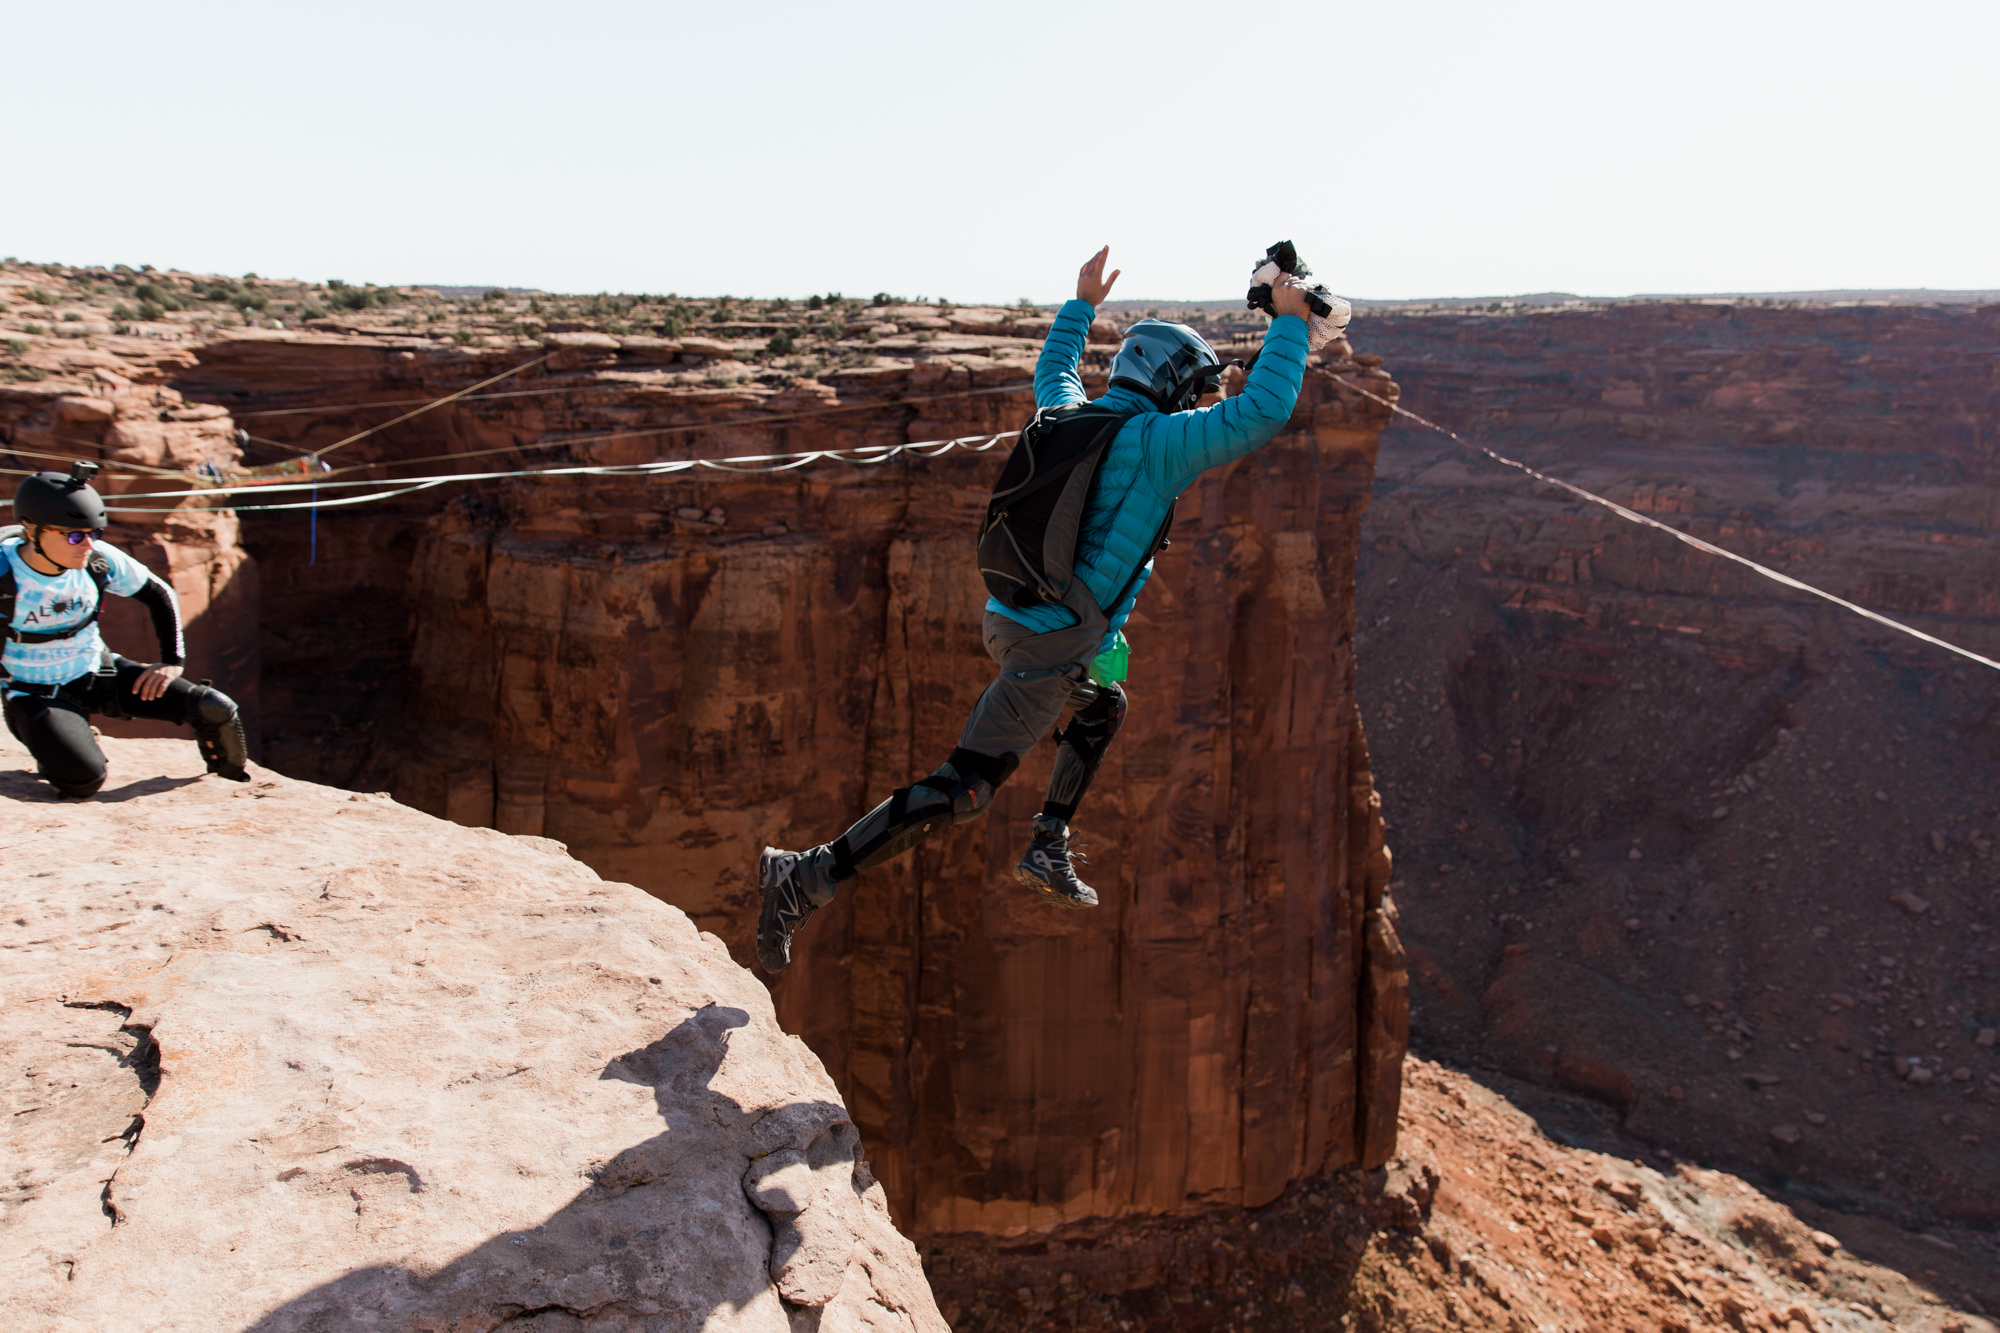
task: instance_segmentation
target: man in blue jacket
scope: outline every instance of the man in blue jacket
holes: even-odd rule
[[[1070,708],[1073,720],[1062,732],[1048,795],[1016,877],[1061,907],[1097,906],[1097,894],[1077,877],[1070,859],[1068,823],[1125,715],[1126,701],[1115,672],[1091,669],[1114,646],[1151,571],[1151,555],[1177,498],[1203,471],[1240,459],[1271,439],[1289,419],[1301,386],[1308,348],[1305,288],[1287,281],[1273,290],[1274,317],[1254,367],[1237,395],[1196,411],[1194,404],[1221,376],[1220,360],[1192,328],[1148,319],[1131,326],[1111,367],[1108,392],[1096,403],[1127,415],[1099,465],[1077,538],[1074,577],[1062,602],[1020,609],[989,598],[983,626],[984,647],[1001,671],[982,695],[949,758],[931,776],[896,792],[832,842],[799,853],[766,847],[760,859],[759,961],[770,974],[789,965],[792,936],[817,909],[831,901],[839,882],[903,853],[935,830],[984,815],[996,789]],[[1088,400],[1078,369],[1090,326],[1120,272],[1104,275],[1108,246],[1082,266],[1076,295],[1055,318],[1035,371],[1036,403],[1044,408]]]

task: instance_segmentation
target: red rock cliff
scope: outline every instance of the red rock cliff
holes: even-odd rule
[[[1291,431],[1252,458],[1208,477],[1182,500],[1173,543],[1134,623],[1133,712],[1078,823],[1106,909],[1080,918],[1050,913],[1009,882],[1048,768],[1045,755],[1006,787],[993,815],[861,880],[813,923],[776,996],[787,1026],[805,1035],[838,1078],[897,1212],[915,1232],[1015,1230],[1087,1215],[1268,1202],[1291,1180],[1391,1151],[1403,1044],[1402,974],[1380,824],[1352,688],[1350,580],[1383,412],[1314,371]],[[817,840],[941,759],[991,668],[977,647],[981,596],[967,540],[999,456],[959,453],[750,477],[528,479],[321,518],[315,564],[304,563],[303,523],[254,520],[248,539],[272,570],[267,647],[291,756],[390,784],[401,799],[465,822],[558,838],[594,868],[648,887],[748,954],[758,845]],[[1016,428],[1028,409],[1026,341],[995,340],[789,386],[694,384],[647,367],[658,341],[626,351],[580,338],[532,382],[539,395],[447,408],[354,448],[358,459],[394,460],[684,422],[700,432],[567,446],[572,457],[605,462],[929,439]],[[414,349],[385,339],[310,338],[213,344],[185,385],[249,413],[277,404],[383,400],[456,388],[523,358]],[[374,715],[373,741],[311,736],[310,665],[319,651],[363,662],[366,689],[332,685],[324,712]],[[323,443],[352,422],[306,418],[294,441]],[[787,421],[788,414],[835,406],[860,410]]]
[[[2000,1194],[1999,919],[1995,914],[1999,696],[1993,674],[1643,530],[1401,424],[1388,434],[1361,567],[1361,692],[1397,829],[1419,1029],[1435,1050],[1605,1099],[1635,1135],[1676,1150],[1807,1184],[1853,1209],[1939,1211],[1991,1226]],[[1473,318],[1363,316],[1355,337],[1394,365],[1412,408],[1610,498],[1989,656],[2000,655],[1997,307],[1791,307],[1685,302]]]

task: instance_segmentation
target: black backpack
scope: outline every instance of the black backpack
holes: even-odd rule
[[[1063,601],[1073,579],[1075,551],[1082,519],[1104,453],[1129,414],[1089,402],[1042,408],[1021,432],[993,490],[979,534],[977,553],[979,569],[992,597],[1019,610]],[[1164,544],[1164,525],[1147,556]]]
[[[109,560],[100,552],[94,551],[83,568],[95,586],[98,601],[88,618],[76,626],[52,632],[16,631],[12,625],[17,595],[17,586],[11,563],[0,556],[0,641],[34,644],[51,642],[73,637],[95,623],[101,613],[110,571]],[[18,524],[0,526],[0,545],[25,536],[24,527]]]

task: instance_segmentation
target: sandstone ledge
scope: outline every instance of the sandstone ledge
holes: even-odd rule
[[[10,1327],[66,1329],[488,1329],[527,1315],[536,1329],[944,1329],[911,1245],[894,1229],[847,1112],[816,1057],[777,1026],[767,992],[678,910],[573,862],[558,843],[457,827],[392,802],[259,773],[248,786],[203,777],[187,741],[107,741],[113,780],[95,802],[56,803],[11,741],[0,752],[7,858],[0,876],[0,1115],[6,1183],[0,1199],[0,1305]]]

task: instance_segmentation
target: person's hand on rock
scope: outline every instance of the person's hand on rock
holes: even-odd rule
[[[1108,244],[1081,267],[1075,295],[1096,307],[1102,305],[1122,270],[1113,270],[1107,279],[1104,275],[1104,267],[1108,257]]]

